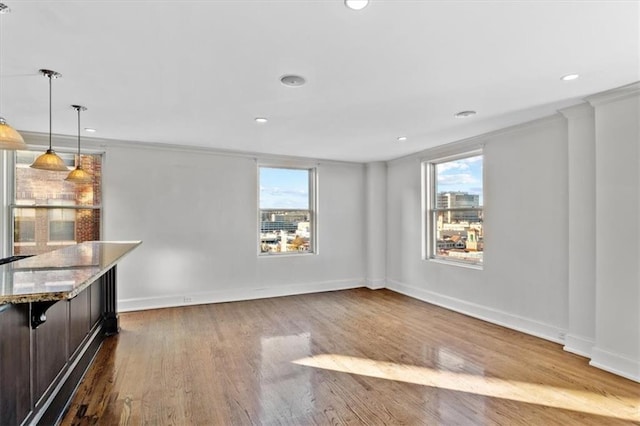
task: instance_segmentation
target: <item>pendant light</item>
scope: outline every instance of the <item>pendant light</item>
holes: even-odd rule
[[[28,149],[28,148],[20,134],[8,124],[4,118],[0,116],[0,149],[9,150],[24,150]]]
[[[64,162],[52,149],[52,94],[52,79],[61,77],[61,74],[51,70],[41,69],[40,73],[49,78],[49,149],[37,158],[30,167],[37,169],[52,171],[67,171],[68,169]]]
[[[0,114],[0,149],[7,150],[24,150],[28,149],[21,135],[7,123],[5,119]],[[2,3],[0,3],[0,15],[4,15],[10,11],[8,7]],[[2,39],[1,34],[0,36],[0,42]],[[0,88],[0,96],[1,94],[1,86]],[[0,24],[0,29],[3,27]]]
[[[81,163],[80,138],[80,115],[81,111],[85,111],[87,108],[83,106],[79,105],[71,105],[77,111],[78,119],[78,145],[77,160],[75,169],[71,171],[65,179],[67,181],[79,184],[91,183],[93,180],[91,175],[81,167]]]

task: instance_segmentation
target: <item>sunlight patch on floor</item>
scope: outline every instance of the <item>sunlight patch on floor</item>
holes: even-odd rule
[[[335,354],[322,354],[299,359],[291,362],[298,365],[403,382],[497,398],[512,400],[527,403],[634,421],[640,421],[640,396],[632,398],[615,395],[605,395],[584,391],[556,387],[540,384],[482,376],[416,366],[399,364]]]

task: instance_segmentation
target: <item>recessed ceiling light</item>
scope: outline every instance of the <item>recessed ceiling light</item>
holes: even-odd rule
[[[563,77],[562,75],[561,80],[565,81],[569,81],[574,80],[578,78],[579,78],[579,74],[569,74],[564,76]]]
[[[405,136],[401,136],[396,139],[399,141],[406,141],[407,139],[407,137]]]
[[[296,75],[286,75],[280,78],[280,80],[283,85],[291,87],[298,87],[304,85],[306,81],[303,77]]]
[[[95,133],[96,131],[96,129],[92,128],[85,128],[84,130],[87,132],[91,133]]]
[[[257,123],[265,123],[269,120],[267,118],[261,117],[256,117],[255,120]]]
[[[345,5],[349,8],[353,10],[361,10],[367,6],[369,2],[369,0],[345,0]]]
[[[459,112],[454,115],[457,118],[464,118],[476,115],[476,111],[468,110],[467,111],[463,111]]]

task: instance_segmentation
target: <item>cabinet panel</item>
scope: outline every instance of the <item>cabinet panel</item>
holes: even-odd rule
[[[90,294],[90,308],[91,322],[90,326],[93,327],[100,319],[102,315],[102,282],[100,278],[89,288]]]
[[[31,405],[30,378],[30,328],[28,323],[29,313],[29,304],[19,305],[0,305],[0,425],[19,424],[29,413]]]
[[[46,313],[47,321],[34,330],[35,338],[35,401],[38,401],[55,378],[65,365],[68,358],[68,335],[69,303],[65,301],[60,301],[51,306]]]
[[[89,331],[90,323],[90,312],[89,289],[83,291],[77,296],[69,301],[70,318],[69,325],[69,354],[73,355]]]

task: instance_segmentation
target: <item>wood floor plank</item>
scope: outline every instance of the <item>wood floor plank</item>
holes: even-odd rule
[[[120,316],[121,334],[107,339],[79,388],[62,423],[68,425],[358,425],[640,425],[640,384],[589,366],[586,359],[563,351],[560,345],[456,313],[385,290],[358,289],[345,291],[127,313]]]

